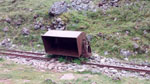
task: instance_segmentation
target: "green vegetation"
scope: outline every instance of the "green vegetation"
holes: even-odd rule
[[[4,61],[4,59],[0,58],[0,61]]]
[[[87,84],[91,84],[95,82],[98,84],[149,84],[150,82],[149,80],[143,80],[135,78],[121,78],[121,80],[114,80],[105,75],[99,74],[93,74],[90,72],[73,73],[75,77],[75,79],[71,80],[60,80],[60,79],[66,72],[65,73],[61,73],[49,71],[40,71],[36,69],[32,68],[28,66],[23,65],[19,65],[11,61],[4,61],[0,63],[0,84],[7,84],[8,82],[12,84],[52,84],[50,83],[55,82],[57,84]],[[6,66],[7,65],[9,66]]]
[[[150,47],[149,49],[150,41],[150,22],[149,24],[150,18],[150,1],[148,0],[144,0],[137,2],[134,1],[136,0],[132,0],[130,1],[135,2],[131,5],[125,6],[127,5],[121,5],[123,6],[117,8],[113,7],[105,12],[104,13],[101,9],[96,12],[84,11],[80,12],[74,11],[65,13],[56,17],[61,17],[64,21],[68,23],[67,25],[67,29],[70,30],[84,31],[88,34],[92,35],[93,37],[91,44],[93,51],[103,56],[110,57],[116,57],[121,59],[125,57],[119,52],[123,49],[124,50],[128,50],[132,53],[137,51],[137,54],[133,54],[129,57],[132,58],[137,58],[145,60],[150,60]],[[48,10],[52,3],[60,0],[39,0],[41,1],[33,0],[16,0],[16,2],[11,4],[11,0],[3,0],[5,1],[0,3],[0,20],[2,20],[8,17],[12,19],[12,22],[11,24],[5,22],[1,22],[0,25],[0,37],[1,35],[0,41],[1,41],[5,38],[10,38],[13,44],[16,44],[20,49],[27,50],[43,50],[43,45],[40,36],[46,32],[45,30],[34,30],[34,22],[40,21],[45,25],[50,25],[53,18],[49,18],[48,14]],[[26,36],[22,35],[21,30],[25,27],[29,29],[30,29],[30,35]],[[12,23],[14,22],[19,20],[20,18],[24,20],[23,21],[21,25],[17,26]],[[6,26],[9,27],[9,31],[5,33],[1,30]],[[34,21],[33,16],[35,15],[38,14],[39,18]],[[140,46],[137,50],[133,47],[135,43]],[[122,0],[121,3],[123,4],[125,0]],[[103,53],[108,52],[107,56]],[[99,0],[95,0],[96,3]],[[139,38],[136,41],[135,38]],[[148,33],[143,33],[146,31]],[[60,60],[62,60],[61,57]],[[39,45],[41,46],[36,46]]]

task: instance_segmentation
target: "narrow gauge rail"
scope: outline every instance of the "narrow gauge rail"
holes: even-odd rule
[[[39,60],[49,61],[52,59],[50,58],[42,57],[38,57],[46,54],[41,53],[26,52],[25,50],[25,52],[23,51],[11,50],[1,49],[0,48],[1,52],[0,50],[0,55],[5,55],[15,57],[29,58]],[[90,63],[82,62],[82,64],[94,66],[100,67],[104,67],[113,68],[121,70],[133,71],[138,72],[143,72],[150,73],[150,70],[141,69],[131,68],[124,67],[120,66],[114,66],[110,65],[98,64]],[[146,66],[146,65],[132,64],[133,65]],[[23,53],[28,54],[30,55],[22,55]],[[30,56],[32,55],[38,55],[36,56]],[[16,53],[17,51],[17,55]],[[21,54],[18,54],[19,53]]]
[[[23,53],[36,55],[44,55],[46,54],[40,53],[31,52],[23,51],[14,50],[6,49],[0,49],[0,51],[4,51],[11,52]]]

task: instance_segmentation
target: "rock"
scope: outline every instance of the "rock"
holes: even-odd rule
[[[105,63],[106,59],[105,58],[100,60],[102,62],[100,63]]]
[[[52,16],[59,15],[67,11],[67,5],[66,1],[59,1],[61,2],[56,2],[50,7],[49,11],[49,15]]]
[[[108,55],[109,54],[107,50],[106,52],[105,50],[104,55]]]
[[[63,22],[61,18],[54,18],[54,21],[53,19],[52,24],[50,28],[52,29],[59,30],[65,30],[66,28],[66,23],[65,25],[64,20]]]
[[[92,37],[94,36],[90,35],[85,36],[87,37],[88,41],[90,41],[94,38]]]
[[[141,39],[138,37],[136,37],[131,39],[134,41],[137,41]]]
[[[139,45],[136,43],[134,43],[133,46],[136,50],[137,49],[139,48]]]
[[[23,35],[29,35],[30,33],[29,29],[25,28],[23,28],[21,32]]]
[[[140,76],[145,76],[147,74],[144,72],[140,72]]]
[[[23,19],[20,18],[20,19],[14,21],[14,24],[18,26],[19,26],[23,23]]]
[[[71,0],[71,5],[72,9],[74,9],[80,11],[85,10],[86,11],[90,10],[91,11],[95,11],[96,8],[93,2],[94,1],[88,0],[73,0],[72,2]]]
[[[4,20],[8,23],[11,23],[11,18],[8,17]]]
[[[126,61],[130,60],[126,57],[123,59]]]
[[[7,38],[3,40],[0,44],[1,45],[7,47],[11,45],[11,40],[8,38]]]
[[[125,50],[121,49],[120,54],[126,57],[133,55],[132,54],[129,50]]]
[[[39,17],[38,13],[37,15],[36,13],[33,18],[36,19]]]
[[[8,27],[4,27],[3,30],[4,32],[8,32],[9,30],[9,28]]]
[[[114,74],[118,72],[116,69],[111,69],[110,67],[111,72]]]
[[[81,68],[83,69],[79,69],[78,72],[82,72],[86,71],[86,68]]]
[[[121,80],[121,78],[119,77],[113,77],[112,80],[118,81],[116,80]]]
[[[40,25],[34,25],[34,29],[36,30],[40,29]]]
[[[42,25],[41,30],[46,30],[46,28],[47,27],[43,26]]]
[[[71,73],[67,74],[65,74],[59,79],[64,80],[71,80],[75,79],[75,76]]]
[[[93,74],[100,73],[100,71],[96,69],[92,69],[91,71]]]
[[[123,74],[126,74],[128,72],[126,71],[122,71]]]

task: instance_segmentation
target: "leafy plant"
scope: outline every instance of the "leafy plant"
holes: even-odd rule
[[[59,57],[58,60],[60,62],[66,62],[67,60],[63,57]]]

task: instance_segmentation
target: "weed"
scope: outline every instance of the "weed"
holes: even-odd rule
[[[72,62],[74,63],[81,64],[81,60],[79,59],[73,59]]]
[[[66,58],[64,57],[59,57],[58,60],[60,62],[67,62]]]

